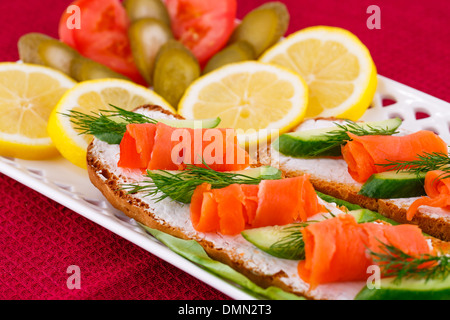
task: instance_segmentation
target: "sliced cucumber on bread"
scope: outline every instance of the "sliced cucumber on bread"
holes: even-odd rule
[[[338,126],[334,126],[332,127],[300,131],[299,131],[282,134],[273,144],[274,148],[283,154],[288,156],[305,158],[329,156],[341,156],[341,145],[335,145],[335,137],[332,133],[337,130],[342,130],[342,128]],[[384,129],[387,131],[395,131],[401,124],[403,120],[397,118],[373,122],[362,122],[356,124],[363,129],[375,128]]]
[[[241,234],[245,239],[253,244],[261,250],[269,254],[278,258],[294,260],[299,260],[304,259],[304,244],[301,240],[302,236],[300,232],[301,228],[301,224],[288,224],[290,225],[264,227],[244,230]]]
[[[200,120],[190,120],[168,119],[156,119],[157,121],[165,124],[172,127],[177,128],[201,128],[208,129],[215,128],[220,124],[221,120],[218,116],[217,118],[206,119]]]
[[[310,223],[316,222],[314,221],[303,223],[297,223],[280,226],[273,226],[250,229],[245,230],[241,233],[244,238],[261,250],[273,256],[280,258],[294,260],[301,260],[305,258],[304,244],[301,229]],[[375,222],[373,221],[382,220],[391,223],[393,221],[384,217],[378,213],[366,209],[350,210],[348,214],[353,215],[358,223]]]
[[[389,199],[402,198],[417,197],[426,195],[424,185],[425,173],[417,175],[418,174],[399,171],[387,171],[380,173],[374,174],[364,183],[359,192],[359,194],[367,197],[379,199]]]

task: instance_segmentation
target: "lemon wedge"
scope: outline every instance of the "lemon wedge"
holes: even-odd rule
[[[246,146],[254,145],[262,141],[270,141],[276,134],[280,134],[289,130],[299,123],[304,117],[308,101],[308,91],[305,81],[297,74],[283,67],[254,61],[243,62],[228,64],[201,77],[191,84],[180,101],[178,112],[187,119],[199,119],[220,117],[221,121],[219,126],[223,128],[233,128],[237,130],[238,139],[241,145]]]
[[[309,102],[305,117],[331,117],[344,118],[356,121],[363,115],[372,102],[377,86],[377,70],[369,51],[363,43],[353,34],[347,30],[335,27],[317,26],[304,29],[292,34],[268,50],[260,58],[261,62],[271,63],[285,67],[301,75],[308,84],[309,92]]]
[[[81,135],[73,125],[68,116],[71,110],[77,111],[86,114],[98,113],[99,110],[111,110],[113,105],[128,110],[132,110],[140,106],[147,104],[158,105],[174,113],[176,112],[170,104],[152,90],[136,84],[130,81],[118,79],[100,79],[81,82],[66,92],[61,99],[51,114],[48,125],[48,132],[56,147],[64,158],[68,160],[72,163],[82,168],[86,168],[86,154],[88,145],[92,140],[92,136],[88,135]]]
[[[41,66],[29,64],[4,62],[0,64],[0,155],[10,157],[32,160],[43,160],[57,156],[58,152],[47,132],[47,125],[50,114],[63,94],[70,88],[74,86],[76,82],[62,73],[53,69]]]

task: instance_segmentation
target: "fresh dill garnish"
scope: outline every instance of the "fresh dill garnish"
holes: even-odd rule
[[[416,160],[406,161],[397,161],[386,159],[387,163],[375,165],[385,167],[392,171],[398,171],[413,173],[418,176],[425,173],[429,171],[439,170],[445,172],[438,179],[442,179],[450,177],[450,159],[449,155],[441,152],[435,152],[429,153],[425,152],[424,154],[418,155]]]
[[[121,141],[126,130],[126,125],[134,123],[157,123],[157,121],[144,115],[130,111],[109,104],[114,109],[110,110],[99,110],[98,113],[92,112],[92,114],[87,114],[74,110],[70,110],[68,115],[63,113],[61,114],[69,117],[71,122],[74,124],[74,129],[78,131],[80,135],[85,134],[92,135],[97,138],[110,144],[119,144]]]
[[[349,132],[358,136],[377,135],[393,135],[399,132],[395,128],[381,127],[377,127],[366,124],[367,125],[361,125],[355,122],[350,120],[346,120],[344,124],[341,124],[336,122],[334,123],[338,128],[334,130],[329,131],[320,136],[323,140],[322,144],[325,145],[319,149],[314,150],[310,152],[307,156],[318,156],[321,154],[334,148],[340,147],[340,146],[345,144],[350,138],[347,132]]]
[[[320,222],[317,220],[308,220],[310,221],[294,223],[282,228],[280,232],[284,234],[279,240],[275,242],[270,246],[270,250],[272,254],[276,256],[281,258],[297,260],[301,260],[305,259],[305,242],[304,244],[302,229],[310,225],[310,224]],[[337,216],[327,209],[332,219]],[[325,220],[330,218],[325,215],[321,215]]]
[[[233,184],[251,184],[256,185],[266,178],[265,176],[253,177],[244,174],[233,172],[222,172],[216,171],[210,168],[204,163],[206,168],[188,164],[186,170],[180,171],[155,170],[153,171],[147,170],[145,177],[151,179],[142,181],[138,183],[124,184],[123,189],[128,191],[128,193],[133,194],[140,192],[144,192],[155,200],[160,201],[167,198],[184,203],[190,203],[194,191],[196,187],[204,183],[209,183],[213,189],[223,188]]]
[[[301,230],[309,225],[313,221],[308,221],[310,222],[294,223],[285,227],[280,231],[284,234],[281,239],[273,243],[270,247],[271,254],[284,259],[301,260],[305,258],[305,244],[303,239],[303,235]]]
[[[423,254],[417,257],[409,255],[398,248],[380,241],[381,245],[380,246],[381,252],[376,252],[369,250],[374,262],[381,267],[383,276],[388,277],[395,277],[394,282],[398,284],[404,279],[412,278],[417,279],[425,279],[425,281],[438,279],[445,280],[450,274],[450,257],[447,255],[439,255]]]

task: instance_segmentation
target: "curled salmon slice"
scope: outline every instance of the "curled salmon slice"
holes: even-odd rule
[[[393,168],[389,166],[379,166],[382,164],[388,164],[394,161],[410,161],[417,160],[419,156],[428,153],[438,152],[448,154],[448,149],[447,144],[437,135],[432,131],[423,130],[404,136],[386,136],[378,135],[368,136],[358,136],[349,132],[348,134],[351,140],[346,143],[342,148],[342,155],[348,166],[348,172],[356,182],[364,183],[373,174],[391,170]]]
[[[421,197],[413,202],[408,209],[406,216],[409,221],[413,219],[418,210],[422,206],[428,206],[446,209],[446,210],[450,210],[450,178],[445,178],[446,173],[440,170],[428,171],[425,177],[425,184],[424,186],[427,196]]]

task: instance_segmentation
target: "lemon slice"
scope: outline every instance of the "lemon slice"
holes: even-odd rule
[[[65,93],[51,114],[48,125],[48,132],[56,147],[65,159],[82,168],[86,168],[86,154],[88,145],[92,140],[92,136],[88,135],[81,135],[74,127],[68,116],[71,110],[78,111],[87,114],[96,113],[100,110],[108,110],[112,109],[110,104],[127,110],[132,110],[140,106],[147,104],[151,104],[158,105],[174,113],[176,112],[170,104],[157,94],[151,90],[126,80],[116,79],[100,79],[81,82]]]
[[[57,156],[58,152],[47,132],[47,125],[50,114],[61,97],[68,89],[74,86],[76,82],[62,73],[49,68],[30,64],[14,63],[0,63],[0,155],[10,157],[32,160],[42,160]]]
[[[248,146],[263,141],[268,141],[276,135],[288,131],[303,119],[308,101],[308,89],[303,79],[297,74],[279,66],[253,61],[248,61],[226,65],[201,77],[191,84],[182,98],[179,107],[179,113],[187,119],[197,119],[221,117],[220,127],[237,129],[239,142],[243,145]]]
[[[335,27],[318,26],[304,29],[294,33],[271,48],[261,57],[259,61],[280,65],[298,73],[305,79],[309,88],[309,104],[306,114],[306,118],[317,117],[332,117],[345,118],[356,121],[363,115],[371,103],[377,87],[377,71],[369,51],[357,37],[347,30]]]

